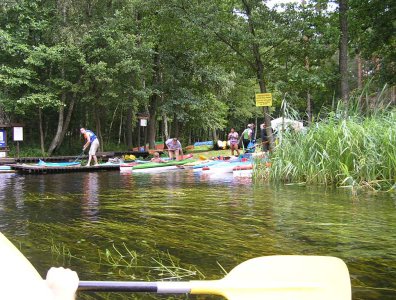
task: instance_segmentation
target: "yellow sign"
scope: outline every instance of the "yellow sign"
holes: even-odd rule
[[[260,93],[255,95],[256,97],[256,106],[272,106],[272,93]]]

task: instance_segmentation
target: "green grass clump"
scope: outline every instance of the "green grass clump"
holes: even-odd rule
[[[364,187],[374,190],[389,190],[394,188],[396,175],[396,109],[386,112],[366,117],[353,116],[346,118],[338,118],[336,114],[330,114],[328,119],[313,125],[304,133],[289,132],[283,134],[281,142],[272,155],[271,159],[272,165],[270,175],[270,180],[275,181],[311,184],[319,184],[354,187]]]

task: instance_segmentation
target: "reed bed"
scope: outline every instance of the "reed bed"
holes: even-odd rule
[[[357,114],[345,118],[335,113],[330,113],[328,118],[311,126],[306,132],[287,132],[283,133],[281,141],[271,156],[271,168],[269,180],[275,182],[295,183],[311,185],[316,184],[330,185],[340,187],[350,187],[356,190],[362,188],[378,191],[386,191],[395,190],[396,168],[396,110],[392,109],[364,117]]]

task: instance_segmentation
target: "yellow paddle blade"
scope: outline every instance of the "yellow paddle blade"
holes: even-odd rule
[[[191,294],[215,294],[224,296],[229,300],[340,300],[351,300],[351,287],[348,269],[342,260],[334,257],[318,256],[268,256],[255,258],[242,263],[235,268],[221,280],[207,281],[191,281]]]
[[[44,281],[34,267],[30,263],[8,239],[1,233],[0,234],[0,299],[35,299],[39,300],[46,299],[51,299],[53,296],[50,292]]]

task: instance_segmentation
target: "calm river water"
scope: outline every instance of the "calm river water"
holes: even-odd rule
[[[279,254],[300,254],[337,256],[345,261],[349,269],[353,287],[353,299],[396,299],[396,194],[374,194],[352,197],[349,191],[293,186],[274,187],[252,183],[250,179],[235,179],[231,177],[210,178],[188,171],[169,172],[165,174],[122,174],[112,171],[97,173],[80,173],[45,175],[0,174],[0,230],[20,248],[42,275],[53,265],[70,267],[77,271],[81,280],[159,280],[177,277],[183,280],[208,279],[220,279],[228,271],[245,260],[255,257]],[[213,299],[214,297],[189,297],[185,295],[174,297],[129,294],[129,299]],[[122,299],[119,295],[79,294],[83,299]]]

